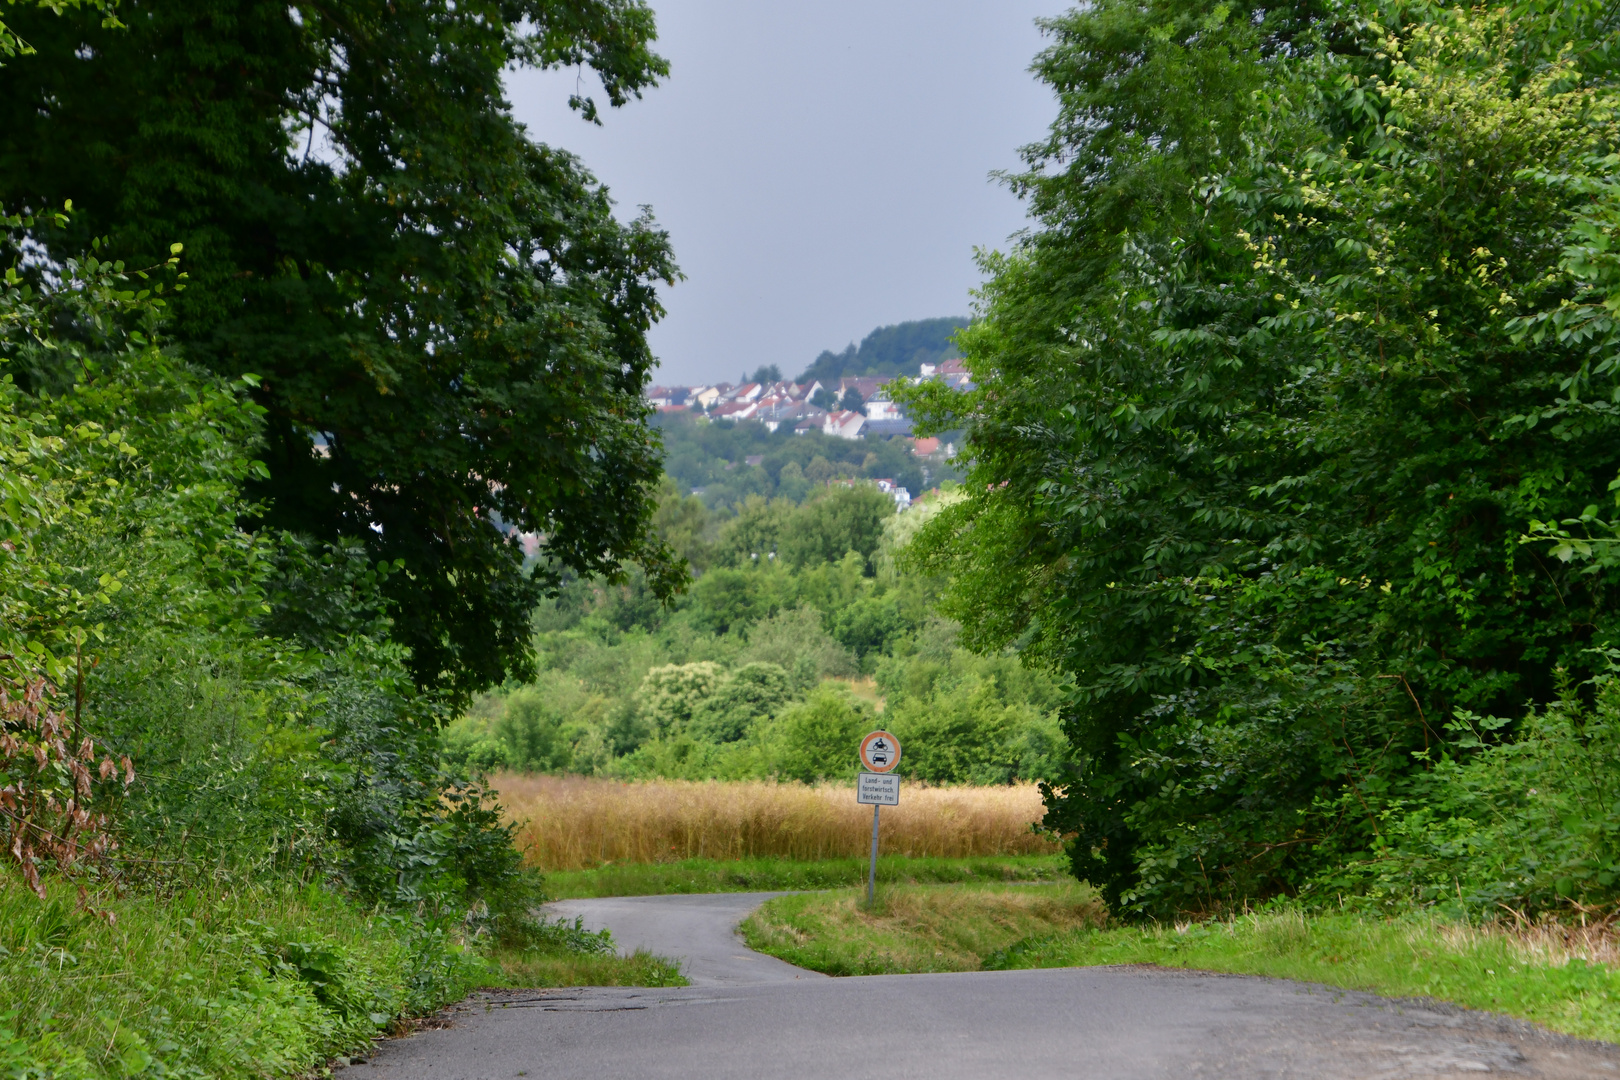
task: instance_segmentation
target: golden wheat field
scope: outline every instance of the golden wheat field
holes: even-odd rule
[[[870,844],[871,808],[856,803],[853,787],[760,781],[660,781],[628,782],[576,776],[500,774],[492,782],[517,829],[528,864],[543,870],[576,870],[623,862],[658,862],[692,858],[724,860],[765,857],[811,860],[865,855]],[[1052,853],[1059,849],[1053,841],[1030,830],[1044,810],[1035,784],[999,787],[905,787],[899,807],[885,807],[882,814],[882,851],[890,855],[961,857]]]

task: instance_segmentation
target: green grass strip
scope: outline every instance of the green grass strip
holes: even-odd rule
[[[1514,928],[1453,922],[1421,913],[1387,919],[1348,914],[1311,915],[1287,910],[1220,921],[1174,926],[1097,928],[1082,915],[1083,898],[1060,887],[946,889],[923,887],[889,889],[874,911],[866,911],[856,890],[780,898],[769,903],[743,925],[750,946],[798,964],[831,974],[1143,964],[1295,979],[1398,997],[1428,997],[1519,1017],[1575,1036],[1620,1041],[1620,973],[1573,955],[1557,927]],[[1035,903],[1039,893],[1050,893],[1053,901],[1044,911]],[[1008,907],[1014,893],[1022,906]]]
[[[837,859],[801,862],[768,858],[731,861],[692,859],[666,863],[614,864],[590,870],[547,872],[544,879],[546,894],[553,899],[690,893],[833,889],[865,883],[868,870],[867,859]],[[885,883],[953,883],[1058,880],[1066,874],[1066,860],[1060,855],[957,858],[929,857],[879,857],[878,880]]]

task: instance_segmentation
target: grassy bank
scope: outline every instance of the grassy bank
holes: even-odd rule
[[[364,1054],[374,1038],[481,985],[670,984],[680,979],[672,964],[644,955],[619,959],[599,937],[555,928],[520,948],[481,953],[444,928],[434,930],[397,915],[363,911],[324,888],[252,888],[92,901],[96,910],[81,910],[75,890],[57,880],[45,902],[13,883],[0,887],[0,1076],[22,1080],[93,1080],[151,1074],[189,1078],[295,1075],[340,1055]]]
[[[774,899],[743,924],[749,945],[794,963],[836,975],[926,971],[1146,964],[1298,979],[1388,995],[1430,997],[1520,1017],[1572,1035],[1620,1041],[1620,964],[1613,936],[1600,930],[1557,926],[1472,925],[1419,915],[1389,920],[1350,915],[1310,915],[1286,911],[1178,926],[1102,928],[1095,899],[1082,885],[1016,889],[987,887],[956,889],[923,886],[890,888],[872,913],[859,906],[855,890]]]
[[[507,774],[491,778],[511,819],[518,823],[518,842],[529,865],[548,873],[624,863],[654,863],[698,859],[729,861],[778,858],[804,862],[859,858],[869,850],[872,810],[856,803],[852,786],[762,781],[620,781],[577,776]],[[961,858],[1055,853],[1058,845],[1030,828],[1045,813],[1038,789],[1033,783],[995,786],[927,787],[909,784],[899,807],[885,808],[882,817],[882,851],[896,856]]]
[[[857,857],[816,861],[797,861],[782,859],[754,859],[736,860],[688,859],[675,862],[614,864],[587,870],[549,872],[545,877],[546,895],[555,898],[646,895],[682,893],[833,889],[865,883],[869,861]],[[878,881],[895,884],[992,882],[1060,880],[1066,873],[1066,860],[1059,854],[962,858],[883,856],[878,861]]]
[[[804,967],[834,975],[845,975],[978,970],[984,956],[1033,936],[1102,923],[1107,918],[1103,904],[1090,887],[1071,881],[1047,885],[974,884],[950,886],[902,885],[880,888],[874,909],[866,910],[863,888],[784,897],[770,901],[742,924],[749,946]]]

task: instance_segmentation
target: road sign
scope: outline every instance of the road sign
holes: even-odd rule
[[[867,735],[860,744],[859,756],[864,769],[858,776],[857,791],[857,803],[873,805],[873,820],[868,885],[868,909],[872,906],[874,897],[876,863],[878,854],[880,809],[882,805],[898,806],[899,797],[899,777],[891,774],[900,761],[901,749],[899,741],[888,731],[878,730]]]
[[[898,765],[901,754],[901,748],[897,739],[887,731],[879,730],[871,733],[863,739],[860,748],[860,758],[864,767],[872,773],[889,773]]]
[[[862,804],[898,806],[900,778],[894,775],[876,774],[864,771],[858,774],[857,793],[857,802]]]

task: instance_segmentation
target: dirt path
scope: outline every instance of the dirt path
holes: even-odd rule
[[[368,1064],[345,1071],[354,1080],[476,1080],[528,1076],[550,1080],[628,1078],[782,1078],[998,1080],[1183,1078],[1378,1080],[1496,1075],[1564,1080],[1620,1076],[1620,1048],[1554,1036],[1519,1021],[1427,1003],[1402,1002],[1279,980],[1133,967],[1061,969],[829,979],[748,951],[733,932],[738,920],[770,894],[718,894],[570,901],[555,912],[612,928],[619,943],[681,958],[696,986],[678,989],[599,989],[485,993],[457,1007],[449,1027],[389,1043]]]

